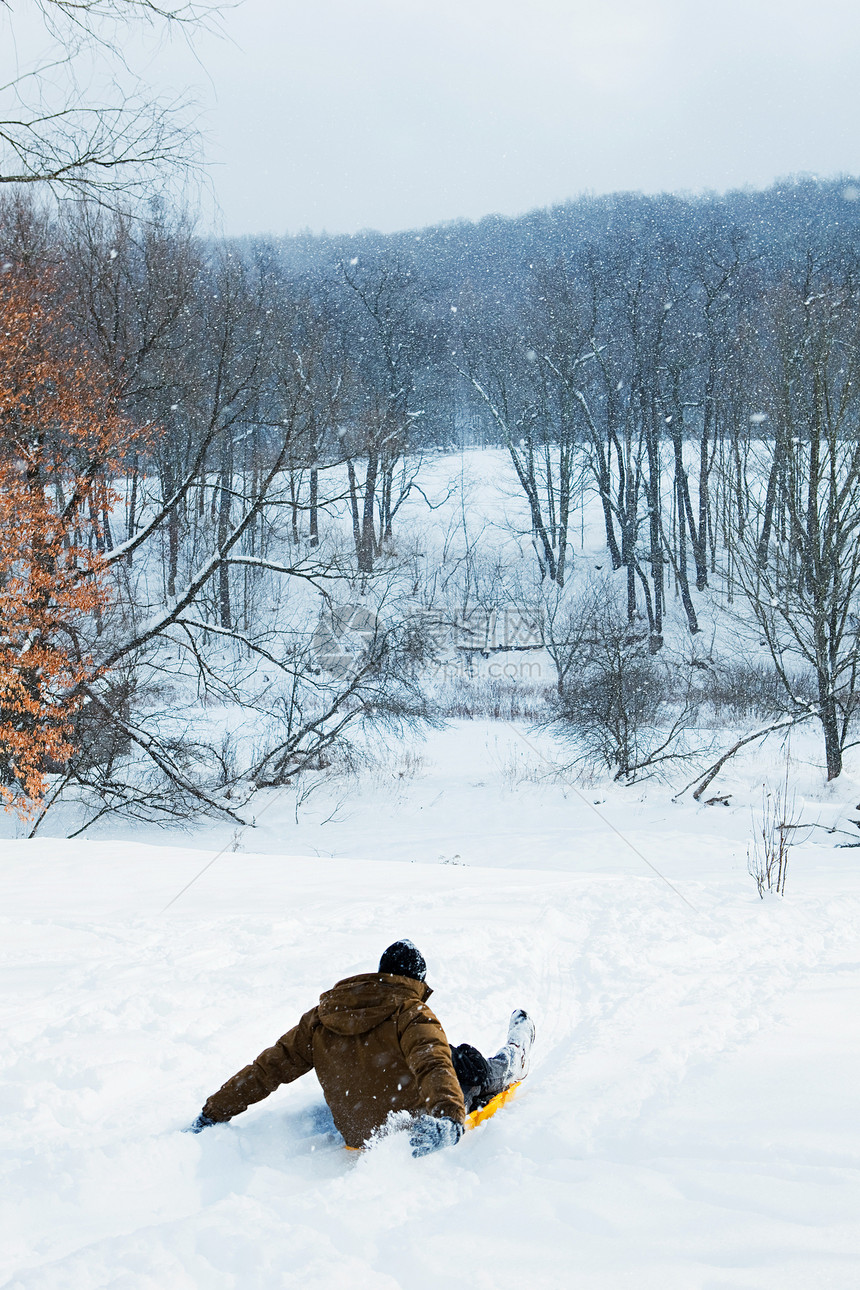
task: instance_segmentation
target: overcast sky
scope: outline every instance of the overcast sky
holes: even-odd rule
[[[759,187],[789,173],[860,173],[858,74],[860,7],[858,0],[470,0],[244,0],[224,16],[225,39],[197,41],[202,68],[177,48],[160,53],[159,76],[194,87],[205,111],[211,172],[226,232],[394,230],[494,212],[513,214],[588,192],[724,189],[747,184]]]

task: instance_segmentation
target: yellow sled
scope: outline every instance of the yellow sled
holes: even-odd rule
[[[490,1118],[513,1098],[522,1081],[521,1080],[512,1084],[497,1094],[485,1105],[468,1114],[465,1121],[465,1130],[472,1130]],[[347,1151],[363,1151],[363,1147],[344,1146]]]
[[[522,1082],[521,1080],[510,1085],[492,1098],[485,1106],[479,1108],[467,1115],[465,1122],[465,1130],[471,1130],[490,1118],[503,1106],[511,1100]]]

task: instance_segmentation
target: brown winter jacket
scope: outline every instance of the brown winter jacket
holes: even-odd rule
[[[275,1088],[315,1069],[338,1130],[349,1146],[360,1147],[394,1110],[445,1116],[462,1123],[465,1118],[464,1098],[452,1064],[450,1048],[440,1022],[425,1003],[432,992],[425,983],[406,977],[383,973],[367,973],[345,979],[322,995],[318,1005],[304,1015],[298,1024],[207,1100],[202,1112],[213,1121],[224,1122],[270,1094]]]

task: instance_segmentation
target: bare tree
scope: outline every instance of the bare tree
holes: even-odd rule
[[[168,165],[186,167],[193,163],[197,149],[187,100],[155,96],[133,69],[129,59],[130,36],[164,37],[174,31],[186,38],[215,20],[220,6],[207,0],[161,4],[154,0],[35,0],[29,7],[39,33],[39,51],[31,61],[5,71],[0,89],[0,184],[44,185],[57,193],[96,196],[108,203],[121,193],[150,190],[154,175]],[[26,49],[31,32],[24,30],[23,16],[6,0],[0,4],[0,43],[6,51]],[[42,52],[45,35],[50,42],[48,54]]]
[[[353,567],[333,538],[298,548],[289,534],[296,504],[295,479],[311,451],[318,454],[321,411],[333,395],[326,329],[304,298],[275,287],[262,262],[222,247],[205,251],[175,228],[158,228],[82,209],[65,225],[60,254],[36,216],[28,226],[23,209],[2,249],[38,242],[31,252],[65,266],[61,283],[82,349],[99,355],[118,401],[150,424],[150,460],[119,453],[77,463],[84,478],[101,480],[107,503],[88,528],[101,537],[92,575],[113,586],[113,603],[75,624],[81,651],[92,663],[65,700],[76,713],[72,754],[63,763],[33,828],[64,792],[87,806],[87,823],[117,810],[142,819],[178,818],[203,810],[243,822],[243,804],[256,789],[283,783],[329,757],[356,722],[405,721],[423,710],[402,630],[403,615],[374,582],[368,638],[343,667],[330,670],[315,627],[321,613],[349,616]],[[199,705],[217,704],[243,716],[254,737],[240,745],[223,725],[213,740],[185,710],[195,691]],[[128,535],[112,532],[110,508],[126,502]]]
[[[628,783],[666,768],[666,764],[691,755],[686,733],[695,725],[700,699],[696,686],[692,661],[657,658],[648,647],[647,634],[628,621],[626,613],[607,586],[602,597],[585,596],[552,626],[556,636],[555,652],[568,663],[553,709],[552,722],[557,731],[575,745],[578,761],[601,764],[613,772],[615,779]]]
[[[525,579],[515,579],[512,583],[509,571],[503,585],[510,607],[528,623],[536,639],[551,658],[556,674],[556,692],[559,703],[591,657],[597,641],[602,608],[613,595],[610,579],[590,579],[563,587],[546,579],[530,582]]]
[[[644,245],[634,257],[616,244],[600,255],[590,249],[579,267],[580,289],[590,303],[592,360],[570,383],[571,394],[581,416],[591,453],[592,469],[603,508],[608,547],[614,568],[626,570],[626,610],[630,623],[637,617],[637,584],[641,591],[649,626],[649,648],[654,654],[662,648],[665,592],[661,486],[663,417],[660,396],[660,373],[666,346],[666,313],[674,306],[673,259],[669,248]]]
[[[860,628],[860,277],[857,265],[842,258],[810,256],[803,268],[785,276],[770,294],[771,334],[767,358],[769,436],[760,438],[750,464],[747,482],[757,522],[734,540],[733,554],[738,577],[789,698],[793,697],[792,667],[806,667],[815,677],[818,716],[823,730],[828,780],[838,776],[859,696]]]
[[[411,492],[416,472],[403,463],[413,443],[413,423],[423,412],[415,406],[416,379],[426,343],[421,318],[422,292],[414,271],[397,256],[340,265],[343,287],[351,294],[345,307],[350,320],[349,337],[350,395],[344,410],[347,420],[339,428],[347,463],[353,531],[359,572],[370,573],[391,535],[394,516]]]
[[[528,527],[541,576],[563,588],[568,567],[568,541],[572,507],[582,492],[584,456],[577,432],[577,417],[570,385],[572,373],[592,358],[590,337],[581,334],[574,340],[564,327],[557,301],[552,301],[547,287],[538,283],[535,300],[525,318],[481,318],[475,310],[462,331],[460,356],[456,351],[453,363],[483,404],[510,459],[528,510]]]

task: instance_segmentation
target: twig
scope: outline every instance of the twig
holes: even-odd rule
[[[809,712],[791,717],[746,736],[735,743],[706,773],[693,795],[694,799],[698,801],[701,795],[710,784],[728,760],[744,746],[778,730],[790,728],[818,714],[815,712]],[[700,779],[698,775],[673,797],[671,801],[677,801]]]

